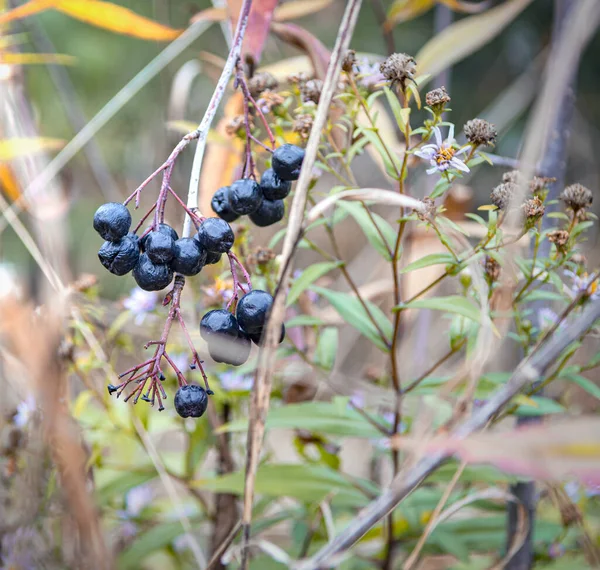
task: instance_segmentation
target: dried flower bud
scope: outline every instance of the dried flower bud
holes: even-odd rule
[[[261,97],[257,100],[257,105],[262,113],[265,114],[269,113],[273,109],[283,104],[285,100],[282,96],[275,92],[267,90],[262,93]]]
[[[230,120],[225,127],[225,130],[228,135],[233,136],[237,135],[241,136],[245,136],[245,119],[243,115],[237,115]],[[251,118],[249,118],[251,128],[254,126]]]
[[[587,266],[587,259],[583,254],[579,253],[572,254],[571,261],[574,263],[578,265],[585,266],[583,267]]]
[[[485,275],[490,283],[496,282],[499,278],[501,270],[501,265],[492,257],[486,255],[484,267],[485,271]]]
[[[529,185],[532,192],[536,194],[542,191],[547,188],[548,184],[556,182],[556,178],[534,176],[532,180],[530,181]]]
[[[303,72],[299,72],[291,75],[288,77],[288,81],[293,84],[296,85],[300,86],[304,84],[305,82],[309,80],[309,78],[307,74]]]
[[[493,146],[496,140],[497,134],[494,125],[482,119],[474,118],[476,119],[469,120],[464,126],[463,130],[468,141],[475,146],[483,146],[481,145]]]
[[[318,104],[323,86],[323,81],[318,79],[313,79],[308,81],[307,81],[300,87],[301,95],[303,102],[307,102],[311,101]]]
[[[308,114],[303,114],[298,116],[294,122],[293,127],[293,131],[297,133],[304,139],[308,139],[309,136],[312,129],[314,119],[312,115]]]
[[[275,259],[276,255],[274,251],[270,249],[263,248],[259,248],[255,253],[257,265],[265,265],[274,259]]]
[[[576,213],[592,205],[593,196],[592,191],[578,183],[566,187],[559,197],[564,201],[568,208],[572,209]]]
[[[426,98],[426,103],[432,110],[438,114],[442,112],[446,104],[451,101],[450,95],[448,95],[444,86],[441,87],[428,92],[427,91]]]
[[[437,208],[433,199],[429,197],[425,197],[421,202],[422,202],[425,208],[424,212],[416,211],[418,218],[423,221],[434,218],[437,212]]]
[[[342,61],[342,70],[347,73],[351,73],[356,62],[356,54],[355,50],[348,50]]]
[[[387,58],[380,66],[380,70],[386,80],[388,80],[393,83],[399,83],[402,90],[405,91],[406,82],[414,80],[414,76],[416,72],[416,63],[413,57],[403,53],[394,53]]]
[[[565,230],[556,230],[548,233],[548,239],[550,242],[555,244],[558,250],[563,250],[567,244],[569,240],[570,234]]]
[[[505,210],[507,207],[513,195],[517,189],[517,184],[510,182],[504,182],[494,188],[491,194],[491,200],[494,205],[501,210]]]
[[[541,200],[538,196],[534,196],[533,198],[526,201],[522,206],[525,215],[529,220],[536,219],[544,215],[545,208]]]
[[[519,184],[521,182],[522,178],[522,174],[520,171],[516,170],[512,170],[507,172],[503,174],[502,181],[506,183],[506,182],[510,182],[515,184]]]
[[[278,81],[274,76],[267,72],[258,72],[248,82],[248,87],[251,95],[254,99],[267,90],[275,90],[278,86]]]

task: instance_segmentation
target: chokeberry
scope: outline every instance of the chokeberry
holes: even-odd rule
[[[251,340],[249,336],[240,329],[238,338],[229,342],[215,342],[212,340],[208,340],[208,350],[211,358],[217,362],[228,364],[234,366],[240,366],[246,362],[251,352]]]
[[[232,222],[238,219],[239,215],[233,211],[229,202],[228,194],[229,194],[230,187],[222,187],[215,192],[211,201],[211,206],[213,210],[219,217],[227,222]]]
[[[206,390],[200,386],[195,384],[188,384],[180,387],[177,391],[174,398],[174,406],[177,413],[183,418],[192,417],[196,418],[202,416],[206,411],[208,404],[208,396]]]
[[[261,346],[264,341],[265,329],[263,328],[260,332],[252,335],[250,335],[251,340],[257,345]],[[284,323],[282,323],[281,331],[279,341],[279,343],[282,343],[285,337],[286,332]]]
[[[266,200],[265,198],[259,208],[249,216],[251,221],[256,225],[260,227],[264,227],[272,225],[282,220],[285,212],[284,200]]]
[[[239,334],[239,327],[235,315],[224,309],[218,309],[207,312],[202,318],[200,324],[200,333],[202,338],[208,342],[212,337],[219,336],[225,336],[233,338],[237,338]]]
[[[174,242],[174,250],[175,254],[170,267],[176,272],[186,276],[190,276],[197,275],[201,270],[206,262],[207,253],[205,249],[201,248],[198,242],[191,238],[181,238]]]
[[[219,253],[225,253],[231,249],[234,241],[234,235],[232,229],[226,221],[215,217],[205,218],[201,224],[195,238],[203,248],[210,252]]]
[[[129,231],[132,220],[130,212],[122,203],[111,202],[101,205],[94,214],[93,222],[93,226],[103,239],[109,241],[116,241],[124,237]]]
[[[139,259],[139,250],[138,241],[135,236],[126,235],[118,241],[105,241],[98,253],[98,257],[102,265],[109,271],[115,275],[122,276],[134,269]]]
[[[231,208],[234,212],[240,215],[250,214],[258,209],[262,201],[263,197],[259,184],[254,180],[250,178],[246,178],[235,181],[229,189],[228,197]]]
[[[145,252],[153,263],[158,264],[164,264],[168,263],[174,258],[175,252],[174,246],[175,242],[169,233],[157,231],[151,231],[145,238],[144,248]]]
[[[298,180],[305,153],[304,149],[295,145],[289,144],[284,144],[276,149],[273,153],[272,158],[272,168],[279,178],[286,181]]]
[[[265,291],[259,290],[252,290],[240,299],[237,306],[236,314],[239,325],[248,335],[255,335],[261,333],[266,321],[273,302],[273,297]]]
[[[163,264],[154,264],[150,259],[146,253],[142,253],[139,257],[138,263],[133,270],[133,276],[139,287],[147,291],[158,291],[167,287],[171,282],[173,278],[173,272],[169,265]]]
[[[165,223],[160,223],[157,230],[154,230],[159,232],[170,236],[174,242],[175,241],[180,238],[174,228],[169,225]],[[143,252],[145,250],[147,237],[151,234],[148,233],[141,238],[140,242],[140,246]]]
[[[222,254],[220,253],[212,252],[208,251],[206,260],[205,265],[210,265],[218,263],[221,259]]]
[[[291,182],[289,181],[283,180],[277,175],[273,169],[266,169],[261,178],[260,185],[264,198],[271,200],[278,200],[286,198],[289,194],[291,190]]]

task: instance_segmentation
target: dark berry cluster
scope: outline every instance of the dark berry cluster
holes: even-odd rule
[[[251,341],[260,346],[263,334],[273,301],[273,297],[267,292],[260,290],[253,290],[244,295],[238,302],[235,315],[225,309],[211,310],[203,316],[200,325],[200,335],[207,343],[209,352],[213,360],[235,366],[239,366],[247,361],[251,347]],[[285,334],[285,328],[283,324],[279,342],[283,341]]]
[[[284,144],[273,151],[271,168],[264,172],[259,183],[251,178],[243,178],[226,187],[221,188],[214,194],[211,205],[216,214],[226,222],[233,222],[243,215],[248,215],[253,223],[260,227],[266,227],[276,223],[283,219],[285,208],[283,199],[288,196],[291,190],[291,182],[298,179],[305,153],[303,149],[291,144]]]
[[[132,271],[134,279],[140,288],[149,291],[157,291],[165,288],[172,282],[175,272],[188,277],[197,275],[205,265],[217,263],[221,259],[221,255],[231,249],[234,239],[233,231],[227,222],[218,218],[205,218],[199,224],[197,234],[192,238],[180,238],[175,230],[167,224],[163,223],[149,227],[140,239],[134,232],[129,232],[131,224],[131,216],[128,210],[122,203],[107,203],[99,207],[94,216],[94,228],[106,240],[98,252],[98,256],[103,266],[115,275],[122,276]]]

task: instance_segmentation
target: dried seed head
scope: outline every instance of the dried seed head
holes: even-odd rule
[[[308,102],[310,101],[318,104],[323,86],[323,81],[318,79],[313,79],[308,81],[307,81],[300,87],[301,95],[303,102]]]
[[[303,114],[298,116],[294,122],[293,127],[293,131],[297,133],[304,139],[308,139],[309,136],[312,129],[314,119],[312,115],[308,114]]]
[[[469,142],[476,146],[486,145],[489,146],[493,146],[496,140],[497,133],[494,125],[482,119],[474,118],[476,119],[469,120],[464,126],[464,132],[466,137]]]
[[[342,70],[347,73],[351,73],[356,62],[356,54],[355,50],[348,50],[342,61]]]
[[[510,182],[504,182],[494,188],[491,194],[491,199],[492,203],[498,208],[502,210],[506,209],[513,195],[517,189],[517,184]]]
[[[522,206],[523,212],[529,223],[534,222],[540,218],[545,213],[545,208],[541,200],[538,196],[534,196],[533,198],[526,201]]]
[[[510,182],[515,184],[519,184],[521,182],[522,178],[522,174],[520,171],[516,170],[512,170],[507,172],[503,174],[502,181],[506,183],[506,182]]]
[[[485,261],[485,272],[486,276],[491,283],[497,281],[500,275],[501,269],[501,265],[493,258],[489,256],[486,256]]]
[[[239,135],[241,136],[245,136],[245,121],[243,115],[237,115],[230,120],[225,127],[226,133],[231,136]],[[254,126],[251,116],[249,119],[251,128]]]
[[[576,213],[592,205],[593,195],[591,190],[578,183],[566,187],[559,197],[564,201],[566,205]]]
[[[305,82],[309,80],[309,76],[305,73],[304,72],[301,72],[290,75],[287,80],[292,84],[300,86],[304,84]]]
[[[442,111],[447,103],[451,101],[450,95],[449,97],[444,86],[430,91],[426,95],[426,104],[433,110],[438,113]]]
[[[534,176],[532,180],[530,181],[529,185],[532,192],[536,194],[542,191],[547,188],[548,184],[556,182],[556,178],[546,177],[542,177]]]
[[[548,233],[548,238],[550,242],[556,245],[557,249],[561,250],[565,247],[568,242],[569,238],[569,233],[565,230],[556,230]]]
[[[249,91],[253,98],[257,97],[266,90],[275,90],[278,86],[278,81],[274,76],[267,72],[258,72],[248,82]]]
[[[263,114],[267,114],[274,108],[279,106],[283,104],[285,100],[281,95],[277,93],[272,91],[266,90],[261,95],[257,102],[257,105]]]
[[[418,218],[423,221],[434,218],[437,212],[437,208],[433,199],[429,197],[425,197],[421,202],[422,202],[425,208],[423,212],[416,211]]]
[[[380,70],[386,80],[388,80],[394,83],[399,83],[403,91],[405,90],[406,82],[410,80],[413,80],[416,72],[416,63],[413,57],[403,53],[394,53],[387,58],[380,66]]]

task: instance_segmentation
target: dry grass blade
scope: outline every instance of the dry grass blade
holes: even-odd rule
[[[296,188],[294,199],[291,207],[287,233],[283,248],[282,263],[270,319],[267,326],[265,346],[260,352],[256,377],[251,406],[247,448],[244,502],[242,520],[244,528],[241,570],[246,570],[248,563],[248,546],[256,474],[269,404],[276,345],[285,309],[285,295],[292,267],[292,260],[302,228],[311,173],[317,154],[321,133],[325,125],[333,95],[341,70],[341,61],[347,50],[358,16],[362,0],[350,0],[347,5],[331,58],[311,134],[307,146],[303,167]]]

